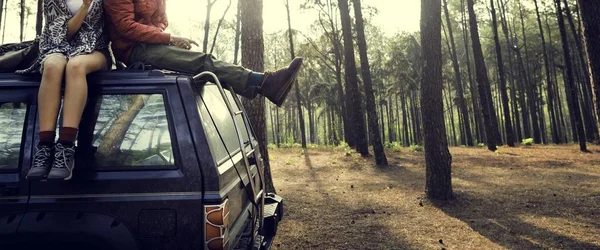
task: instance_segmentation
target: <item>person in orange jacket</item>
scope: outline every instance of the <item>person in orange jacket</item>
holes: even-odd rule
[[[163,31],[168,27],[168,21],[165,11],[165,0],[105,0],[104,4],[108,22],[108,29],[115,58],[123,63],[130,64],[140,62],[157,68],[192,74],[196,74],[205,71],[211,71],[224,83],[232,87],[236,93],[248,98],[253,98],[258,94],[262,95],[278,106],[283,104],[302,65],[302,58],[295,58],[288,67],[272,72],[254,72],[241,66],[215,59],[212,55],[200,52],[190,51],[192,44],[198,45],[190,39],[174,36]]]

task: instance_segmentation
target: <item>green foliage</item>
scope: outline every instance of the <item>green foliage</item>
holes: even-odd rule
[[[525,138],[527,139],[523,139],[521,143],[521,144],[526,146],[530,146],[534,145],[534,139],[532,138]]]
[[[351,156],[353,152],[353,150],[346,142],[342,142],[336,147],[343,150],[345,156]]]
[[[345,149],[343,148],[347,148],[350,146],[344,141],[342,141],[342,143],[341,141],[337,147],[340,148]]]
[[[423,146],[419,145],[411,145],[409,149],[410,149],[411,152],[420,152],[424,151],[424,150]]]
[[[403,146],[402,146],[400,142],[391,142],[393,143],[386,142],[384,145],[384,147],[388,149],[392,149],[393,151],[400,152]]]
[[[297,143],[281,143],[280,146],[280,148],[300,148],[301,146],[301,144]]]
[[[482,147],[480,148],[486,147],[486,144],[482,143],[478,143],[477,146],[478,147]]]
[[[267,146],[267,148],[270,150],[278,148],[277,147],[275,144],[271,143],[270,142]]]

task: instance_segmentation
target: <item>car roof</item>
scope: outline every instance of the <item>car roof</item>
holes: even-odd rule
[[[130,85],[161,84],[177,84],[177,78],[184,77],[189,77],[189,75],[179,73],[165,72],[157,70],[139,71],[112,71],[95,73],[88,75],[88,79],[93,80],[100,79],[99,83],[103,85],[112,85],[116,84],[123,85],[123,84]],[[0,87],[25,87],[40,86],[41,74],[20,75],[12,73],[0,73]]]

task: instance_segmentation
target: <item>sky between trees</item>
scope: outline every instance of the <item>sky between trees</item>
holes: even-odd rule
[[[364,0],[363,7],[373,7],[377,9],[377,13],[371,21],[389,36],[401,31],[412,32],[419,30],[420,0]],[[202,29],[194,29],[195,25],[201,26],[205,19],[206,7],[206,0],[167,0],[167,13],[171,24],[167,31],[182,36],[194,36],[188,33],[196,32],[201,33]],[[264,30],[266,34],[287,30],[287,20],[284,0],[264,0]],[[311,26],[317,18],[315,11],[300,10],[301,0],[290,0],[290,7],[293,20],[292,27],[306,33]],[[8,11],[5,39],[4,43],[19,42],[19,16],[18,5],[19,1],[9,0],[9,10],[13,7],[14,11]],[[28,19],[28,26],[26,30],[26,41],[35,38],[35,4],[30,0],[26,1],[31,7],[31,14]],[[217,0],[211,15],[211,23],[219,21],[230,0]],[[232,4],[225,19],[234,21],[237,1],[232,0]]]

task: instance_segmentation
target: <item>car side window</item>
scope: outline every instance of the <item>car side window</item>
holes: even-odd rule
[[[228,152],[233,155],[240,149],[238,139],[233,121],[225,103],[216,85],[212,84],[208,84],[203,87],[201,96],[197,96],[198,100],[200,115],[209,145],[213,152],[216,161],[219,163],[228,158]],[[248,137],[245,125],[241,116],[235,116],[242,134],[242,140],[247,143]],[[224,91],[230,100],[235,113],[239,111],[229,91]],[[222,144],[224,140],[225,145]]]
[[[23,134],[27,110],[27,104],[18,102],[14,103],[0,103],[0,126],[3,131],[0,135],[0,170],[13,169],[18,168],[22,138]]]
[[[123,94],[121,95],[104,95],[99,98],[96,105],[100,106],[96,122],[94,127],[93,144],[95,151],[95,164],[96,168],[116,167],[173,166],[175,161],[169,128],[169,120],[167,116],[163,94]]]

